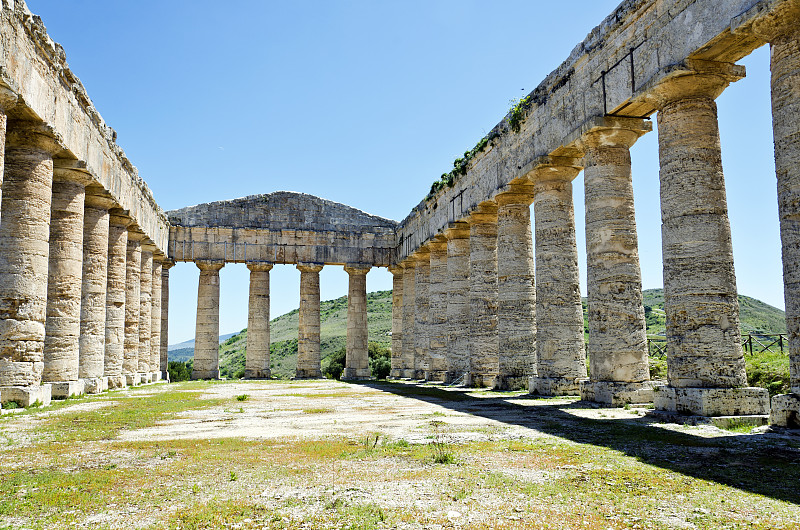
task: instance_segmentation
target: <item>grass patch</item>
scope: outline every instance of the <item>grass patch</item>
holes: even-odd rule
[[[303,409],[302,413],[307,414],[322,414],[331,413],[335,410],[331,408],[327,408],[319,407],[317,408],[311,408]]]

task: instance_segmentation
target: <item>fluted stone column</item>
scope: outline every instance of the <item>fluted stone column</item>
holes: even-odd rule
[[[142,246],[143,233],[130,229],[127,235],[125,312],[123,373],[126,377],[126,385],[136,385],[142,383],[139,371],[139,335]]]
[[[141,260],[140,283],[139,335],[138,372],[141,374],[142,382],[152,382],[152,377],[150,366],[151,347],[150,349],[152,303],[152,283],[153,253],[155,247],[152,243],[145,241],[142,245]]]
[[[201,260],[194,262],[200,270],[198,293],[194,357],[192,379],[219,379],[219,313],[220,281],[219,272],[225,264],[220,261]]]
[[[470,305],[469,301],[470,285],[470,274],[469,259],[470,253],[469,226],[467,222],[459,221],[450,224],[446,231],[447,243],[447,304],[446,315],[447,319],[448,345],[446,356],[447,373],[445,380],[448,384],[457,383],[467,386],[471,385],[471,369],[469,341],[470,317]]]
[[[771,93],[779,214],[782,249],[786,318],[789,346],[791,394],[773,396],[771,404],[770,424],[800,428],[800,219],[797,214],[800,207],[800,94],[797,89],[800,85],[800,0],[782,4],[754,23],[753,32],[771,45]]]
[[[429,319],[429,292],[430,270],[430,254],[427,246],[416,250],[413,256],[415,260],[415,302],[413,336],[414,340],[414,353],[413,378],[423,380],[430,369],[430,344],[428,323]]]
[[[47,404],[51,401],[50,384],[42,384],[43,358],[47,298],[49,235],[53,173],[53,155],[60,148],[43,128],[26,122],[9,121],[6,138],[2,206],[2,222],[0,226],[0,402],[16,401],[25,407],[37,401]]]
[[[272,263],[253,262],[246,264],[250,271],[249,304],[245,373],[245,378],[252,379],[267,379],[271,378],[270,357],[270,271],[273,267]]]
[[[416,302],[415,280],[416,276],[415,269],[416,263],[414,259],[409,257],[402,263],[403,271],[403,314],[402,318],[404,339],[402,342],[402,370],[401,377],[406,378],[414,378],[415,352],[415,324]]]
[[[168,367],[169,322],[168,318],[169,314],[169,271],[176,263],[170,259],[162,261],[161,280],[161,319],[160,323],[161,327],[160,338],[160,368],[162,380],[169,380]]]
[[[588,356],[590,364],[590,380],[581,383],[581,399],[615,405],[653,402],[653,393],[649,375],[648,351],[636,228],[631,168],[630,148],[640,136],[652,129],[640,120],[615,119],[613,127],[603,127],[593,130],[584,136],[585,160],[584,174],[586,227],[588,320],[589,329]]]
[[[581,170],[567,160],[563,165],[547,166],[537,169],[531,177],[534,183],[536,287],[537,375],[529,379],[529,392],[541,395],[579,395],[579,382],[587,377],[582,307],[581,302],[572,192],[572,181]]]
[[[108,378],[105,373],[105,354],[109,237],[109,211],[114,205],[114,201],[101,194],[102,188],[91,186],[86,191],[84,210],[83,247],[83,279],[81,304],[79,377],[83,379],[86,393],[99,393],[108,389]]]
[[[124,352],[126,315],[128,227],[131,222],[122,209],[110,209],[109,214],[108,249],[106,300],[104,375],[108,377],[108,384],[110,389],[126,387],[127,382],[126,371],[123,367],[125,357]]]
[[[393,379],[402,377],[402,358],[403,314],[403,269],[399,266],[391,266],[387,269],[392,273],[393,277],[392,312],[392,341],[391,346],[392,350],[390,375]]]
[[[472,385],[494,388],[499,372],[499,341],[497,325],[498,319],[497,238],[497,206],[492,203],[485,203],[469,216],[470,234],[470,290],[469,297],[471,326],[466,331],[469,335],[471,366]]]
[[[448,338],[449,333],[447,319],[448,274],[447,267],[447,241],[443,236],[438,236],[429,243],[430,253],[429,302],[428,324],[429,340],[430,369],[425,375],[426,380],[441,382],[445,381],[447,376],[447,360]]]
[[[739,325],[739,310],[728,216],[715,99],[735,76],[735,71],[726,72],[727,65],[714,65],[711,72],[674,78],[658,88],[659,103],[658,124],[661,196],[663,266],[667,345],[668,385],[655,392],[655,407],[659,410],[708,416],[752,414],[766,414],[770,408],[767,389],[748,388]]]
[[[84,393],[84,382],[79,379],[79,342],[81,323],[81,297],[83,262],[83,238],[85,187],[88,182],[88,175],[80,171],[55,167],[53,179],[50,228],[47,314],[45,332],[43,381],[52,383],[52,397],[61,399]]]
[[[498,325],[499,351],[497,388],[507,390],[527,388],[529,377],[536,375],[536,333],[535,310],[536,297],[534,275],[533,244],[530,213],[530,205],[533,201],[533,186],[529,184],[513,184],[508,191],[497,195],[498,213],[497,264],[498,268]]]
[[[320,290],[319,273],[324,267],[320,264],[298,264],[297,268],[301,272],[298,341],[298,355],[296,371],[296,378],[321,378],[320,338]]]
[[[162,294],[162,256],[154,256],[152,269],[151,308],[150,359],[150,369],[153,381],[159,381],[162,377],[162,373],[160,365],[161,349],[161,324],[162,312],[161,308]]]
[[[2,200],[2,188],[4,169],[4,159],[5,143],[7,128],[7,110],[14,106],[17,100],[17,96],[12,91],[5,87],[0,86],[0,204]]]
[[[369,365],[368,348],[368,333],[366,276],[371,266],[355,264],[344,267],[349,276],[348,303],[346,344],[346,361],[342,378],[350,380],[368,379],[371,374]]]

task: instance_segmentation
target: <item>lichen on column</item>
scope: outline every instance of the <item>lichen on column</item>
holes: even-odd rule
[[[161,284],[161,312],[160,355],[160,368],[163,380],[168,378],[168,355],[169,333],[169,271],[176,263],[170,259],[162,261],[162,268],[161,273],[162,277]]]
[[[447,316],[447,298],[448,294],[447,267],[447,240],[442,236],[438,236],[429,243],[430,253],[429,302],[428,324],[430,367],[424,379],[434,381],[445,381],[447,372],[448,327]]]
[[[154,379],[160,380],[162,376],[162,372],[160,368],[161,332],[161,324],[162,312],[161,308],[162,296],[162,256],[154,256],[152,269],[151,308],[150,351],[150,358],[149,367]]]
[[[151,350],[150,343],[152,323],[152,286],[153,254],[155,247],[149,241],[142,243],[140,281],[139,335],[138,372],[142,374],[146,374],[145,377],[149,377],[151,372],[150,365]]]
[[[495,204],[486,202],[469,216],[470,234],[470,257],[469,261],[470,279],[469,305],[470,309],[470,325],[465,331],[469,336],[469,341],[472,385],[494,388],[499,371],[499,342],[497,325],[498,319],[497,242],[497,208]]]
[[[109,214],[107,282],[106,293],[106,307],[104,361],[104,376],[108,377],[109,388],[120,388],[127,384],[126,375],[127,371],[123,371],[124,357],[125,329],[126,316],[128,227],[132,220],[120,209],[110,209]]]
[[[446,313],[447,319],[448,347],[446,353],[447,374],[445,379],[447,383],[459,383],[465,385],[471,385],[470,373],[471,369],[469,342],[470,310],[469,296],[470,290],[470,272],[469,261],[470,251],[469,226],[467,222],[452,222],[446,232],[447,242],[447,306]]]
[[[403,269],[399,266],[392,266],[387,269],[393,274],[392,309],[392,314],[391,369],[390,376],[394,378],[398,378],[402,377],[402,359],[403,325]]]
[[[430,369],[430,363],[429,314],[429,292],[430,270],[430,254],[427,246],[416,251],[413,257],[416,261],[415,268],[415,306],[413,336],[414,340],[414,353],[413,378],[421,380],[425,378]]]
[[[415,281],[415,262],[412,257],[402,262],[403,272],[403,315],[402,319],[404,340],[402,342],[402,378],[414,378],[415,348],[415,320],[416,304]]]
[[[198,288],[195,345],[192,379],[219,379],[219,313],[220,279],[219,272],[225,264],[220,261],[201,260],[194,262],[200,270]]]
[[[300,263],[296,266],[301,273],[298,340],[298,355],[296,373],[296,378],[321,378],[320,335],[320,292],[319,273],[324,265]]]
[[[124,357],[123,362],[123,373],[126,377],[128,385],[137,384],[142,381],[138,375],[139,363],[139,333],[140,311],[141,271],[143,233],[129,228],[127,237],[125,295]]]
[[[270,361],[270,271],[273,267],[272,263],[258,262],[251,262],[246,265],[250,271],[248,318],[247,339],[245,369],[245,377],[251,379],[270,378],[271,374]]]
[[[366,277],[370,269],[369,265],[351,264],[344,267],[349,277],[347,325],[346,340],[346,360],[342,379],[366,379],[370,377],[370,372],[368,352],[368,333]]]

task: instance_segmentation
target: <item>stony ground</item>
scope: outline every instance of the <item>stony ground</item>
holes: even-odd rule
[[[570,399],[538,399],[517,393],[457,390],[400,383],[349,384],[331,381],[265,382],[197,382],[153,385],[58,403],[48,408],[2,415],[0,425],[0,528],[430,528],[655,528],[800,528],[800,438],[797,434],[663,424],[644,416],[644,410],[597,408]]]

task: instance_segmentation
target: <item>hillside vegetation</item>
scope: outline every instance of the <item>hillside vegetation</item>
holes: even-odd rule
[[[293,378],[295,372],[297,352],[298,309],[271,320],[271,368],[273,377],[285,379]],[[321,353],[323,370],[327,369],[335,353],[346,346],[347,296],[321,302]],[[788,391],[789,372],[787,355],[778,353],[756,353],[746,356],[748,377],[750,385],[767,387],[772,394]],[[743,334],[771,334],[786,333],[785,316],[783,311],[750,297],[739,295],[741,329]],[[385,348],[391,347],[391,291],[380,291],[367,294],[369,340]],[[241,378],[244,372],[247,338],[246,329],[224,341],[220,347],[220,371],[222,376],[230,378]],[[665,321],[663,289],[650,289],[643,292],[648,337],[663,347],[665,335]],[[666,357],[651,347],[651,377],[666,378]],[[169,351],[169,360],[182,362],[191,360],[193,351],[190,347]],[[588,323],[586,319],[586,300],[584,299],[584,325],[588,342]]]

